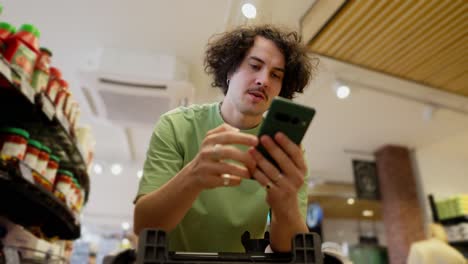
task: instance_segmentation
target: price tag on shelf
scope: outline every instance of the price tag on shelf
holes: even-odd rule
[[[12,82],[11,69],[8,63],[6,62],[2,59],[0,59],[0,71],[3,76],[11,83]]]
[[[53,103],[42,93],[41,96],[42,105],[42,109],[45,114],[49,119],[50,120],[52,120],[55,114],[55,107]]]
[[[21,76],[21,84],[20,89],[23,94],[27,97],[30,102],[34,104],[34,98],[36,93],[24,76]]]
[[[61,124],[67,133],[70,134],[70,126],[68,121],[61,110],[60,109],[56,109],[56,116],[58,120]]]
[[[33,184],[34,184],[34,180],[33,178],[32,171],[29,167],[24,164],[20,162],[19,165],[20,171],[23,178],[29,182]]]

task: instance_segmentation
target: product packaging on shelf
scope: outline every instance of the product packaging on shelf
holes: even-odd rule
[[[55,180],[56,176],[59,166],[60,158],[54,155],[50,155],[50,158],[48,163],[46,172],[44,176],[45,179],[50,182],[51,186],[54,186],[55,184]],[[52,188],[49,190],[52,191]]]
[[[50,59],[52,55],[52,52],[46,48],[42,47],[41,48],[39,57],[35,65],[34,70],[33,76],[31,82],[31,86],[36,90],[34,91],[39,92],[46,91],[49,79],[50,71]]]
[[[6,48],[4,54],[5,59],[10,62],[11,66],[25,78],[29,82],[31,79],[34,68],[34,66],[39,55],[39,49],[38,40],[40,36],[40,32],[34,25],[28,24],[23,24],[16,33],[7,38],[5,42],[6,44]]]
[[[39,159],[39,156],[41,151],[42,145],[39,141],[31,139],[29,139],[24,160],[24,161],[31,169],[35,169],[37,167],[37,163]]]
[[[41,152],[40,152],[36,168],[36,171],[41,175],[45,175],[51,152],[51,149],[48,147],[44,145],[42,145]]]
[[[84,126],[80,127],[76,127],[76,134],[77,142],[82,151],[83,157],[85,160],[88,170],[92,162],[94,154],[95,140],[92,134],[91,129],[89,126]]]
[[[26,130],[18,128],[7,127],[5,128],[0,128],[0,156],[3,158],[16,158],[23,161],[26,150],[28,140],[29,138],[29,134]]]
[[[47,85],[46,94],[52,102],[55,102],[56,97],[61,85],[60,84],[59,80],[60,80],[62,76],[61,72],[58,68],[54,67],[50,67],[50,73],[49,80]]]
[[[7,38],[8,38],[16,32],[16,28],[12,25],[6,22],[0,22],[0,53],[3,54],[5,50],[5,42]]]

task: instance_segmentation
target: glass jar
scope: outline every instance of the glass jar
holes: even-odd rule
[[[59,69],[55,67],[50,67],[49,72],[50,74],[48,83],[46,91],[46,94],[52,102],[55,102],[56,97],[58,92],[59,92],[61,86],[59,80],[61,79],[62,75]]]
[[[52,55],[52,52],[46,48],[42,47],[41,48],[39,57],[35,64],[34,71],[31,82],[31,86],[35,89],[36,92],[39,92],[46,91],[49,79],[50,71],[50,59]]]
[[[66,204],[67,204],[67,199],[65,198],[69,195],[68,194],[71,189],[72,177],[73,179],[73,173],[67,170],[58,170],[57,173],[54,188],[54,195],[60,200]]]
[[[0,22],[0,53],[4,54],[3,53],[5,49],[5,43],[6,39],[12,35],[16,32],[16,30],[14,26],[6,22]]]
[[[44,176],[47,181],[49,181],[50,185],[50,191],[52,191],[52,186],[54,186],[57,172],[59,167],[59,163],[60,161],[59,157],[58,157],[54,155],[50,155],[50,158],[48,163],[47,166],[46,172]]]
[[[42,145],[41,151],[39,155],[38,161],[36,166],[36,170],[41,176],[45,175],[51,152],[51,149],[44,145]]]
[[[32,169],[35,169],[37,165],[37,161],[38,161],[42,146],[42,145],[39,141],[30,139],[27,146],[26,153],[24,158],[24,162]]]
[[[38,29],[33,25],[29,24],[23,24],[16,33],[7,38],[5,42],[6,44],[6,48],[4,53],[4,57],[11,65],[11,67],[18,71],[22,75],[23,75],[28,82],[31,78],[37,58],[39,54],[39,48],[38,41],[40,37],[40,33]]]
[[[27,142],[29,138],[29,133],[25,130],[18,128],[7,127],[0,129],[1,138],[0,143],[0,156],[7,158],[16,158],[23,161],[27,146]]]

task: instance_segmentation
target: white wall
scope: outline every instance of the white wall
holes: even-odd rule
[[[423,201],[427,208],[428,205],[427,194],[434,194],[436,199],[444,198],[455,194],[468,193],[468,130],[464,130],[451,137],[449,137],[430,145],[418,148],[415,151],[416,162],[423,194],[425,199]],[[432,217],[429,213],[428,217]]]

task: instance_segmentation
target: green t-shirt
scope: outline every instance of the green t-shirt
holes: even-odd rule
[[[245,231],[249,231],[252,238],[262,238],[265,230],[269,207],[265,200],[266,194],[265,190],[256,180],[243,180],[238,187],[221,187],[203,191],[195,201],[183,219],[169,235],[170,251],[215,252],[244,252],[241,242],[241,236]],[[161,187],[175,175],[195,157],[205,136],[208,131],[217,127],[224,123],[219,111],[219,103],[181,107],[162,115],[155,128],[147,154],[142,177],[139,186],[138,196],[149,193]],[[307,202],[306,183],[300,190],[299,199],[302,213],[305,218]],[[260,125],[256,127],[242,132],[257,135]],[[236,146],[243,150],[247,150],[247,146]]]

